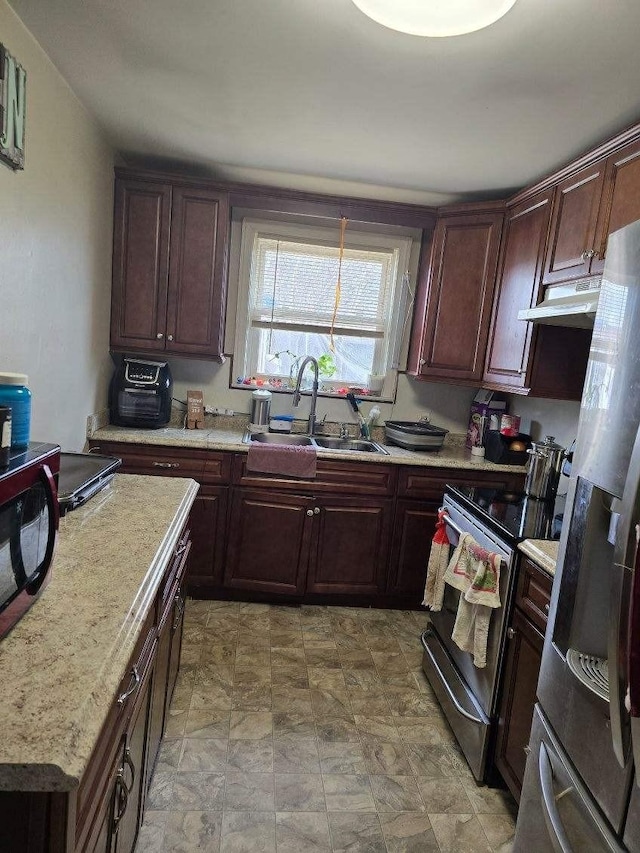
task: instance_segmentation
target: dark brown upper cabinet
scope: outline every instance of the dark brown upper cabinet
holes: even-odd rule
[[[603,271],[607,239],[609,234],[635,221],[640,219],[640,140],[625,146],[608,157],[606,161],[595,248],[596,254],[592,262],[592,271],[596,273]]]
[[[474,210],[440,218],[435,229],[428,266],[424,264],[419,280],[408,366],[408,372],[418,378],[474,385],[482,380],[503,217],[502,209],[479,212]]]
[[[591,265],[596,256],[596,233],[600,201],[604,182],[605,163],[600,161],[595,164],[581,170],[562,181],[556,186],[550,230],[543,277],[543,284],[549,284],[589,275],[591,271]]]
[[[220,360],[223,355],[223,345],[229,211],[228,194],[203,187],[182,186],[127,178],[116,180],[111,328],[111,347],[115,350],[178,355]]]
[[[543,262],[554,190],[550,188],[507,210],[498,269],[498,279],[491,321],[483,386],[499,390],[547,398],[580,400],[582,391],[591,335],[588,330],[538,325],[517,319],[519,310],[537,305],[540,294]]]

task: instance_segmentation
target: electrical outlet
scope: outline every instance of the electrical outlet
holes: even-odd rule
[[[211,415],[216,414],[218,411],[216,407],[210,406],[205,406],[204,409],[205,413]]]

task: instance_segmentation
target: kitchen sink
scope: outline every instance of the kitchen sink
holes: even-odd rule
[[[274,445],[285,445],[308,446],[313,446],[312,438],[306,435],[266,433],[255,433],[247,432],[243,438],[244,443],[256,442]]]
[[[247,431],[243,438],[243,443],[248,444],[252,441],[266,444],[279,445],[312,446],[320,450],[329,450],[370,453],[382,455],[388,455],[388,451],[373,441],[353,438],[342,438],[334,436],[311,436],[303,434],[254,433]]]
[[[380,453],[388,455],[387,451],[379,445],[372,441],[363,439],[332,437],[314,436],[313,441],[320,449],[329,449],[352,452],[350,451],[373,453]]]

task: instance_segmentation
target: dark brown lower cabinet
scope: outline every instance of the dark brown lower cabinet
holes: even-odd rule
[[[425,502],[402,499],[397,499],[391,558],[392,571],[389,577],[388,593],[412,597],[417,602],[422,600],[432,536],[435,529],[438,509],[442,502]]]
[[[544,643],[544,634],[552,584],[552,578],[529,559],[522,559],[519,575],[515,606],[510,626],[507,632],[508,640],[507,655],[500,708],[496,749],[496,764],[514,797],[519,803],[536,698],[536,691]]]
[[[229,542],[225,576],[225,587],[300,597],[304,594],[333,595],[371,595],[384,591],[394,501],[387,499],[322,495],[318,497],[239,488],[232,492]]]
[[[228,488],[202,485],[191,509],[190,522],[192,545],[188,568],[189,587],[191,592],[197,596],[198,590],[222,583],[224,552],[224,545],[226,538]]]
[[[313,503],[310,497],[293,494],[239,488],[232,491],[229,538],[224,583],[227,588],[285,595],[301,596],[304,590],[310,548],[313,517]]]
[[[388,499],[353,497],[338,497],[323,495],[321,499],[313,499],[313,536],[310,561],[305,591],[314,594],[375,595],[384,591],[388,563],[390,536],[393,511],[393,501]]]

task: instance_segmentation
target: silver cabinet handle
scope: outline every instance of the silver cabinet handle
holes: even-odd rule
[[[448,684],[445,677],[435,659],[425,640],[425,636],[432,633],[429,628],[421,635],[421,642],[425,652],[429,655],[431,663],[434,667],[444,689],[458,713],[470,721],[479,725],[485,725],[487,721],[473,715],[463,708]]]
[[[174,336],[170,334],[167,337],[168,341],[172,341],[174,340]]]
[[[184,612],[184,601],[179,593],[175,596],[174,600],[176,611],[172,628],[173,631],[177,630],[179,624],[181,619]]]
[[[321,511],[319,507],[315,507],[313,511],[314,516],[315,515],[319,515]]]
[[[507,630],[507,635],[508,639],[513,639],[516,635],[516,631],[511,627],[510,626]]]
[[[135,782],[136,774],[136,769],[131,756],[131,752],[128,746],[124,750],[124,763],[129,768],[131,775],[131,785],[127,787],[129,793],[131,793]],[[124,774],[123,776],[123,782],[124,780]],[[122,769],[124,770],[124,766]]]
[[[553,785],[553,771],[545,743],[540,742],[538,766],[540,783],[542,794],[541,802],[545,821],[554,850],[558,853],[574,853],[564,829],[556,803],[559,798],[555,796]],[[567,794],[571,789],[571,787],[562,793]]]
[[[118,697],[117,702],[118,706],[122,707],[130,696],[136,691],[140,682],[140,675],[136,666],[132,667],[130,683],[128,689]]]
[[[151,466],[166,469],[176,469],[180,467],[180,463],[162,462],[154,461]]]
[[[157,339],[159,340],[163,338],[164,336],[162,332],[158,332],[156,336]]]
[[[188,545],[189,544],[185,542],[176,549],[175,554],[174,556],[177,557],[181,556],[187,549]]]
[[[119,770],[116,776],[116,801],[118,809],[118,813],[114,816],[112,828],[113,835],[117,833],[120,823],[126,812],[128,804],[128,798],[129,792],[123,777],[123,771]]]
[[[308,509],[306,512],[306,515],[310,517],[313,516],[314,513],[312,509]]]

